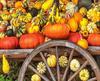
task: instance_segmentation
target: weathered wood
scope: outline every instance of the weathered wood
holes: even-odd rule
[[[21,59],[25,58],[35,49],[16,49],[12,50],[0,50],[0,59],[2,55],[3,54],[7,54],[5,55],[9,58],[13,58],[18,59],[16,58]],[[98,46],[99,47],[93,46],[89,46],[89,48],[87,49],[90,53],[91,54],[95,56],[96,54],[97,56],[100,55],[100,47]],[[75,51],[74,56],[77,56],[77,53]],[[67,49],[65,50],[70,52],[70,50]],[[52,50],[53,50],[53,49],[52,48]]]

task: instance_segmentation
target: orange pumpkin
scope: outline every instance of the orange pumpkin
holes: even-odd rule
[[[22,1],[17,1],[15,4],[15,8],[21,8],[23,6]]]
[[[100,46],[100,34],[90,34],[88,38],[88,43],[91,45],[96,46]]]
[[[70,31],[75,32],[76,32],[78,28],[78,24],[74,18],[70,18],[72,19],[69,19],[68,23],[70,27]]]
[[[57,39],[64,39],[68,37],[69,33],[69,29],[66,24],[49,24],[45,26],[43,30],[43,34],[48,37],[50,38]]]
[[[83,17],[82,16],[79,12],[76,12],[74,15],[74,17],[78,24],[79,22],[80,24],[80,20],[81,21]]]

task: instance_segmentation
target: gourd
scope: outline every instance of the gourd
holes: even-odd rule
[[[73,59],[70,63],[70,69],[75,72],[76,71],[78,70],[80,66],[80,62],[76,59]]]
[[[89,79],[90,75],[88,69],[84,69],[80,71],[79,76],[82,81],[87,81]]]
[[[44,74],[46,71],[46,67],[45,63],[41,62],[39,62],[37,66],[37,71],[42,74]]]
[[[40,75],[39,77],[37,74],[34,74],[33,76],[32,74],[31,81],[41,81]]]
[[[56,61],[57,63],[56,58],[56,56],[54,55],[50,55],[47,59],[47,63],[49,67],[55,67],[56,65]]]
[[[62,67],[66,67],[68,63],[68,58],[65,56],[60,56],[59,61],[59,65]]]
[[[99,32],[99,29],[98,29],[96,24],[94,22],[90,22],[87,26],[87,29],[89,33],[95,33]]]
[[[73,15],[78,9],[78,8],[74,3],[70,2],[68,2],[66,6],[66,13],[71,15],[72,17]]]

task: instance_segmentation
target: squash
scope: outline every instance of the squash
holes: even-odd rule
[[[10,29],[6,31],[6,35],[9,36],[14,36],[14,33],[12,29]]]
[[[49,67],[55,67],[57,62],[56,60],[56,56],[54,55],[50,55],[47,59],[47,63]]]
[[[10,67],[9,63],[4,54],[2,56],[3,60],[2,58],[2,70],[4,74],[8,74],[10,71]]]
[[[98,29],[96,24],[94,22],[90,22],[87,26],[87,29],[89,33],[98,33],[99,31],[99,29]]]
[[[72,59],[72,61],[70,63],[70,69],[75,72],[76,71],[80,68],[80,62],[76,59]]]
[[[79,0],[72,0],[72,1],[76,6],[78,4]]]
[[[79,10],[79,14],[80,12],[82,16],[86,16],[87,14],[87,9],[85,7],[81,7]]]
[[[21,8],[23,6],[22,1],[19,1],[15,2],[15,8]]]
[[[37,74],[34,74],[33,76],[32,74],[31,81],[41,81],[40,75],[39,77]]]
[[[21,48],[27,49],[30,48],[34,48],[39,45],[39,41],[37,36],[33,34],[24,34],[26,35],[22,35],[19,40],[19,44]]]
[[[88,40],[89,45],[96,46],[100,46],[100,34],[90,34],[87,40]]]
[[[79,74],[80,79],[83,81],[87,81],[89,79],[90,75],[88,69],[82,69]]]
[[[72,42],[77,43],[79,39],[80,40],[82,37],[82,35],[80,33],[76,32],[74,33],[70,33],[68,39],[68,40]]]
[[[66,13],[71,15],[72,17],[74,13],[77,12],[78,8],[73,2],[68,2],[66,6]]]
[[[17,48],[18,44],[18,38],[16,37],[5,37],[1,39],[0,40],[0,48],[3,49],[12,49]]]
[[[46,71],[46,67],[45,63],[41,62],[39,62],[37,66],[37,70],[40,74],[44,74]]]
[[[65,56],[60,56],[59,61],[59,65],[62,67],[66,67],[68,63],[68,58]]]
[[[73,18],[69,19],[68,23],[70,27],[70,31],[75,32],[76,32],[78,28],[78,24],[76,20],[74,19],[76,18]]]
[[[76,23],[80,23],[81,19],[82,21],[83,16],[78,12],[74,13],[74,19],[78,22]]]
[[[43,29],[43,34],[48,37],[50,38],[57,39],[66,39],[68,37],[69,33],[70,30],[66,24],[47,24],[49,25],[45,25]]]

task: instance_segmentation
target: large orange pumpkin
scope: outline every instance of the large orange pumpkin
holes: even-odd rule
[[[69,33],[69,29],[66,24],[49,24],[45,26],[43,30],[43,34],[48,37],[50,38],[57,39],[64,39],[68,37]]]
[[[25,49],[28,48],[33,48],[37,46],[39,44],[38,37],[32,34],[24,34],[26,35],[22,35],[19,41],[19,43],[20,47]]]
[[[88,38],[88,43],[91,45],[96,46],[100,46],[100,34],[90,34]]]
[[[74,17],[78,24],[79,22],[80,24],[80,20],[81,21],[83,17],[82,17],[81,13],[77,12],[74,14]]]
[[[17,47],[18,45],[18,38],[16,37],[6,37],[1,39],[0,40],[0,48],[3,49],[13,49]]]
[[[76,32],[78,28],[78,24],[74,18],[70,18],[72,19],[69,19],[68,23],[70,27],[70,29],[72,32]]]

